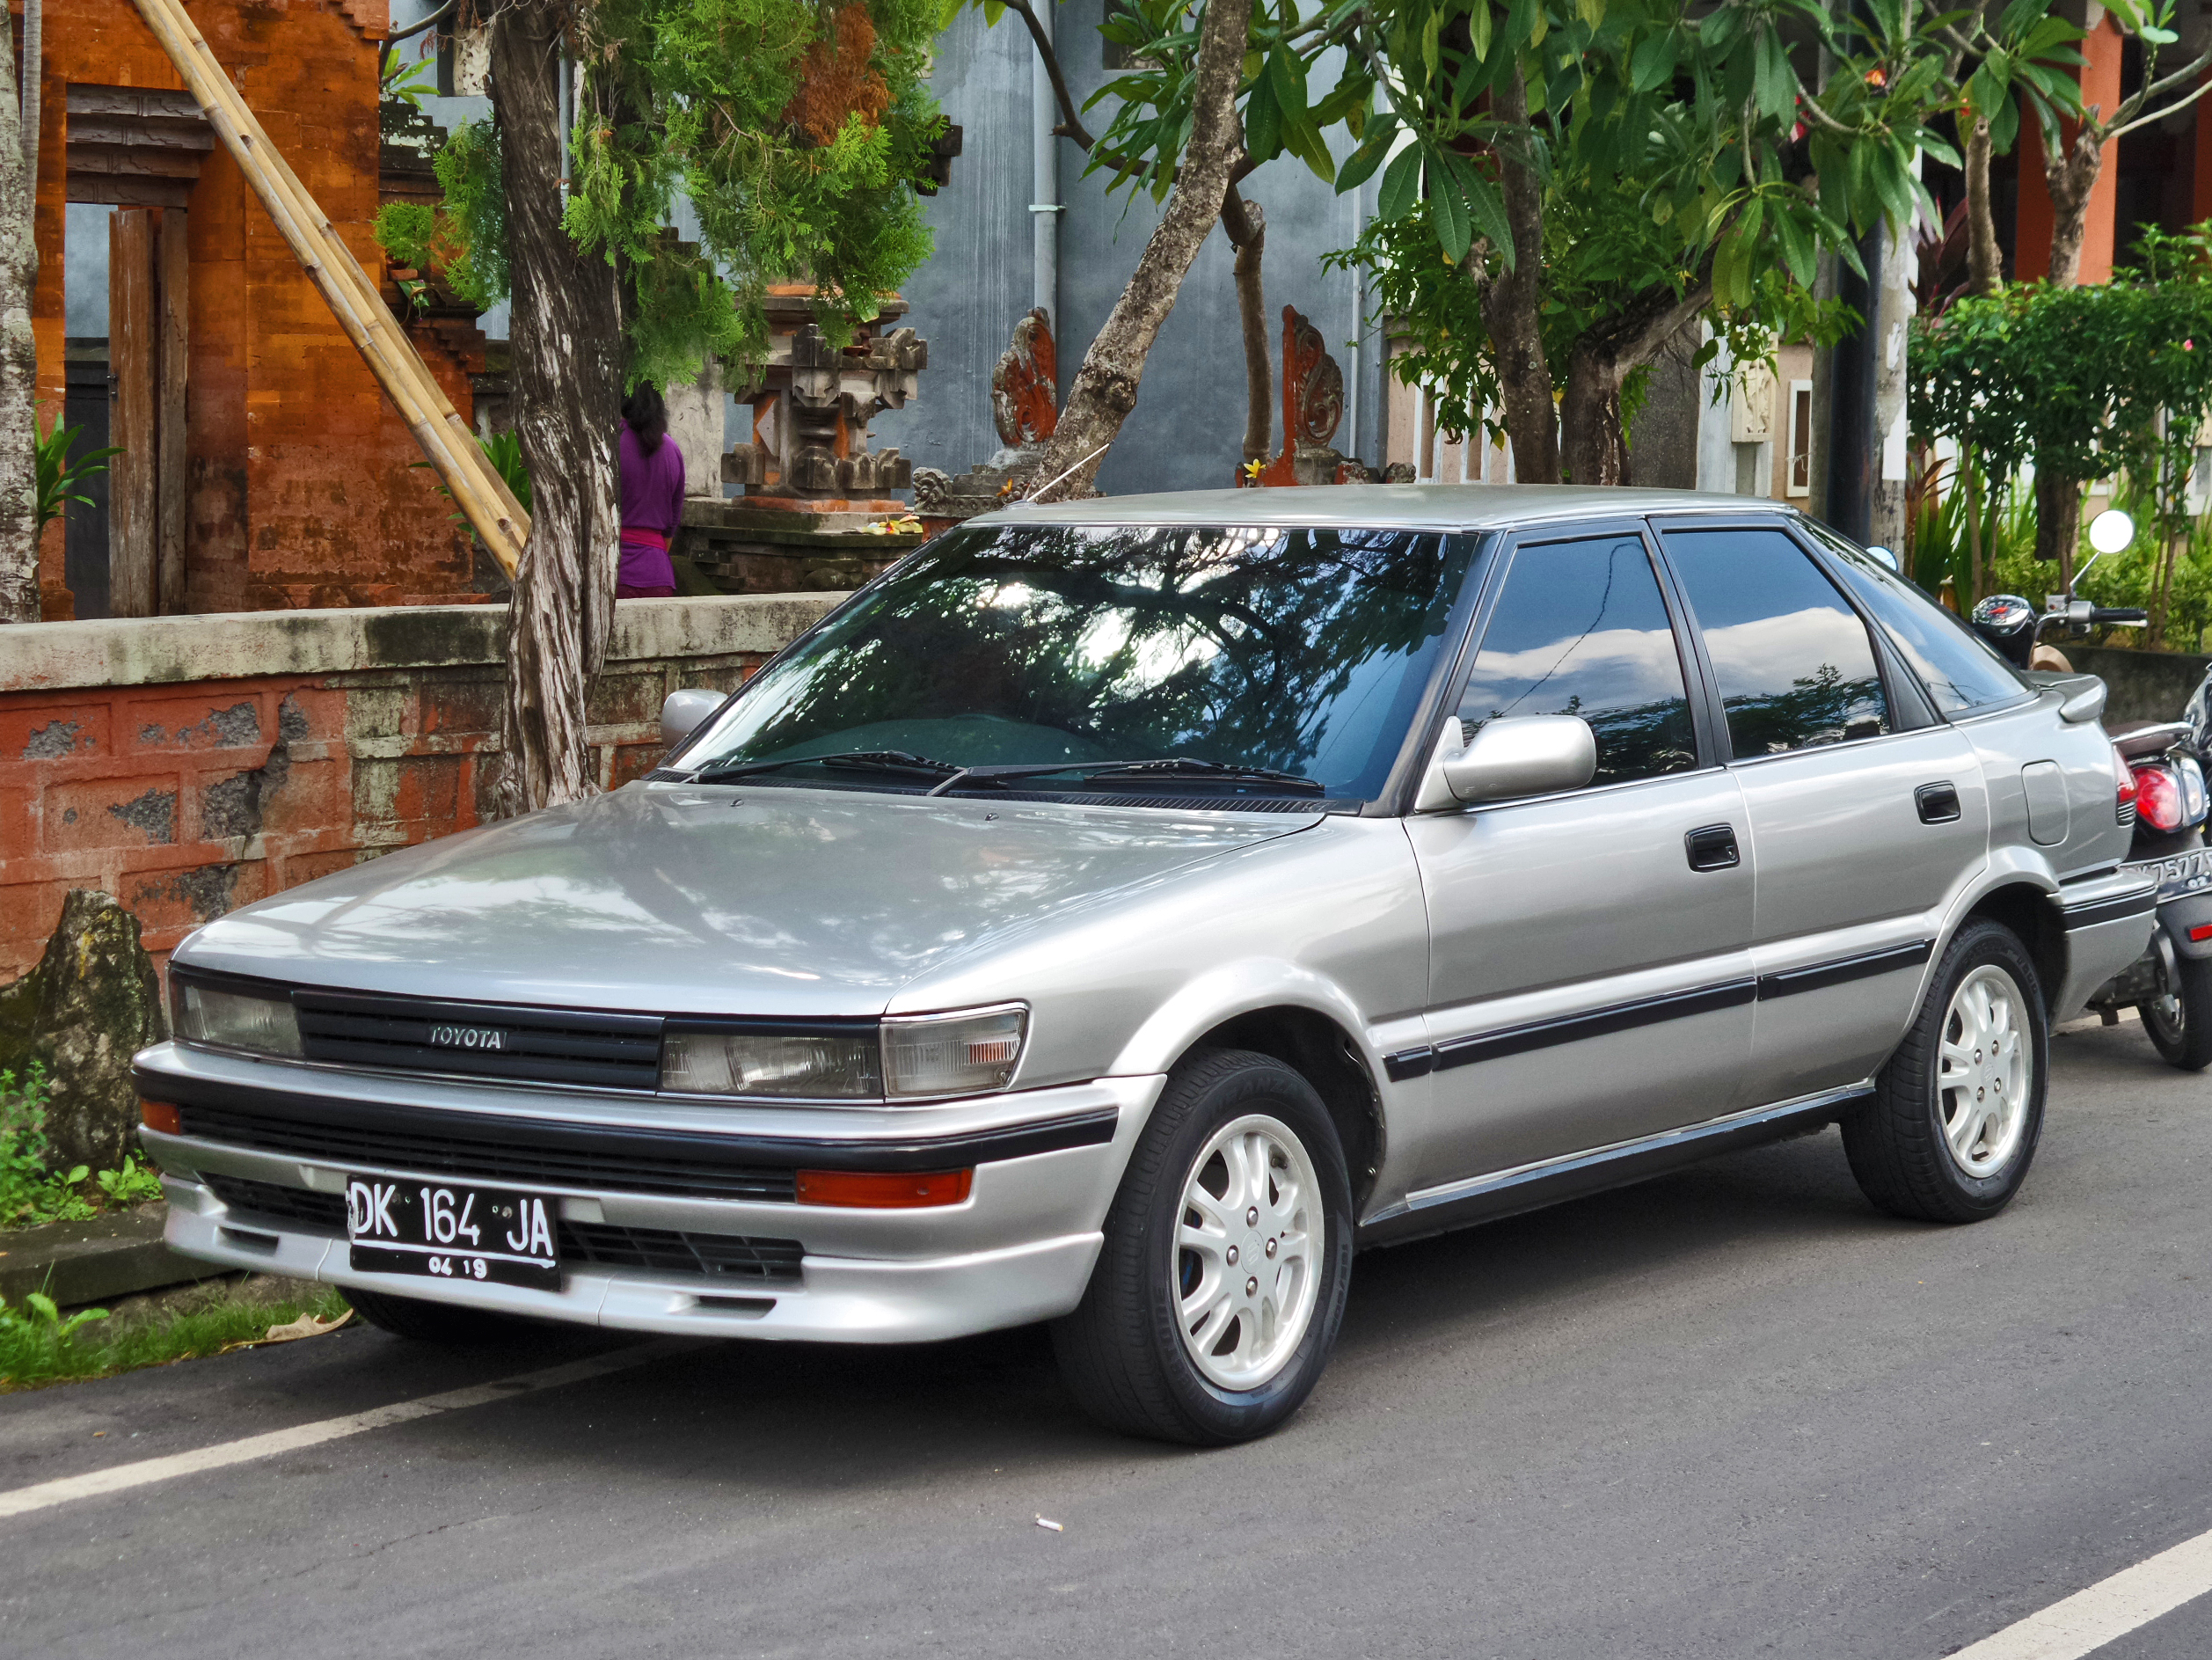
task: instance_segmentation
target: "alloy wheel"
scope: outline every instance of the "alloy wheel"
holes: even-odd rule
[[[2029,1027],[2019,987],[2003,968],[1987,963],[1967,975],[1953,995],[1942,1034],[1938,1066],[1938,1096],[1946,1144],[1958,1167],[1971,1178],[1984,1179],[2003,1166],[2019,1147],[2026,1122],[2033,1080],[2033,1057],[2024,1037]]]
[[[1209,1382],[1227,1391],[1247,1391],[1259,1387],[1281,1371],[1299,1347],[1316,1310],[1326,1225],[1319,1184],[1310,1156],[1297,1135],[1272,1116],[1254,1113],[1224,1124],[1201,1149],[1185,1184],[1178,1228],[1175,1283],[1177,1324],[1191,1361]]]

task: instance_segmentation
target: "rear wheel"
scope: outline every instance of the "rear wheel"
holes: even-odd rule
[[[1853,1174],[1872,1202],[1902,1218],[1953,1223],[1984,1219],[2007,1205],[2024,1180],[2040,1138],[2048,1062],[2048,1024],[2034,962],[2017,936],[2000,925],[1984,920],[1967,924],[1946,952],[1910,1029],[1878,1079],[1874,1096],[1843,1121],[1843,1139]]]
[[[348,1304],[369,1324],[393,1335],[445,1347],[493,1347],[512,1344],[526,1338],[537,1329],[527,1321],[480,1310],[351,1288],[340,1288]]]
[[[2163,941],[2153,941],[2159,962],[2157,994],[2138,1006],[2143,1023],[2159,1055],[2171,1064],[2187,1071],[2199,1071],[2212,1064],[2212,960],[2199,961],[2169,954]]]
[[[1106,1224],[1104,1246],[1081,1305],[1054,1326],[1055,1349],[1071,1393],[1099,1422],[1135,1435],[1194,1444],[1224,1444],[1268,1433],[1297,1410],[1318,1380],[1335,1339],[1348,1283],[1353,1235],[1349,1188],[1338,1137],[1325,1106],[1303,1077],[1269,1056],[1225,1050],[1198,1058],[1172,1078],[1139,1142]]]

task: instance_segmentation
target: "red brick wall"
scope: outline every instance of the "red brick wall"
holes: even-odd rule
[[[187,610],[208,611],[454,601],[469,596],[470,549],[413,441],[227,152],[219,146],[205,162],[187,208],[191,260]],[[379,203],[376,45],[387,30],[385,0],[206,0],[193,8],[193,18],[278,148],[371,274],[381,282],[385,264],[369,230]],[[181,78],[128,0],[47,0],[37,226],[40,260],[33,307],[41,399],[58,413],[63,388],[67,88],[72,83],[181,89]],[[464,420],[471,414],[466,369],[425,329],[413,330],[414,340]],[[69,615],[60,525],[41,545],[41,577],[50,616]]]
[[[35,965],[70,888],[102,888],[137,914],[157,960],[197,925],[253,900],[392,849],[475,825],[487,808],[505,683],[498,615],[476,609],[322,612],[291,619],[212,617],[0,630],[0,984]],[[610,663],[591,691],[588,728],[604,786],[616,787],[651,769],[661,755],[657,715],[666,694],[683,685],[734,689],[760,662],[842,596],[624,603]],[[220,665],[223,677],[186,678],[195,660]],[[272,673],[237,672],[258,658]],[[150,647],[146,630],[169,631]]]

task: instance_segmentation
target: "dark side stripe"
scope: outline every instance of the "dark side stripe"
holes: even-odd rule
[[[2156,909],[2158,900],[2157,888],[2154,885],[2118,897],[2062,910],[2062,915],[2064,928],[2070,932],[2105,923],[2138,917]]]
[[[1819,990],[1918,965],[1931,956],[1935,941],[1924,940],[1759,976],[1743,978],[1511,1027],[1394,1053],[1383,1058],[1387,1074],[1392,1081],[1403,1081],[1435,1071],[1527,1052],[1806,991]]]

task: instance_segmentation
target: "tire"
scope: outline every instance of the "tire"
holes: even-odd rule
[[[1919,1011],[1899,1047],[1877,1078],[1874,1095],[1842,1122],[1845,1149],[1854,1175],[1865,1196],[1880,1208],[1906,1218],[1953,1224],[1982,1220],[2004,1209],[2023,1182],[2040,1136],[2048,1071],[2048,1019],[2035,964],[2018,936],[1999,924],[1978,919],[1964,927],[1944,954]],[[1946,1083],[1940,1069],[1948,1066],[1960,1082]]]
[[[1290,1418],[1315,1386],[1335,1341],[1348,1287],[1354,1232],[1350,1190],[1339,1137],[1324,1104],[1309,1082],[1283,1063],[1255,1052],[1230,1050],[1201,1054],[1172,1075],[1138,1141],[1105,1225],[1105,1244],[1080,1305],[1052,1327],[1055,1350],[1069,1389],[1084,1410],[1104,1425],[1136,1436],[1195,1445],[1222,1445],[1261,1437]],[[1186,1297],[1199,1316],[1194,1341],[1182,1322]],[[1262,1158],[1267,1173],[1255,1186],[1249,1173]]]
[[[2212,961],[2169,956],[2161,951],[2160,977],[2165,995],[2137,1006],[2143,1024],[2159,1056],[2172,1065],[2186,1071],[2201,1071],[2212,1064]]]
[[[487,1348],[514,1344],[543,1329],[510,1316],[427,1300],[341,1287],[346,1301],[370,1325],[397,1337],[450,1348]]]

